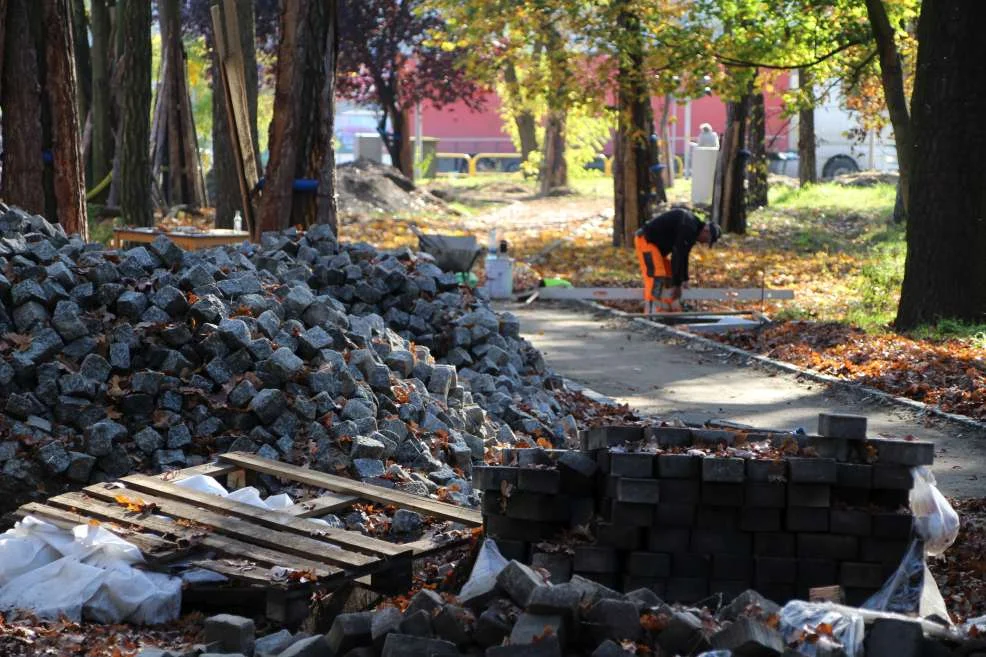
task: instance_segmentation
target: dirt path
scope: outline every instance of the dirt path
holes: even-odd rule
[[[587,312],[535,303],[531,306],[504,306],[520,317],[522,334],[543,352],[549,365],[559,373],[645,413],[665,417],[676,416],[688,422],[704,422],[711,419],[723,419],[763,428],[790,430],[801,427],[810,432],[815,431],[819,412],[837,412],[867,415],[871,435],[913,435],[937,443],[935,473],[945,494],[963,497],[981,497],[986,491],[986,435],[977,435],[967,428],[921,418],[911,412],[813,382],[802,382],[792,375],[778,374],[740,364],[737,360],[700,345],[673,344],[666,337],[653,335],[619,320],[595,317]]]

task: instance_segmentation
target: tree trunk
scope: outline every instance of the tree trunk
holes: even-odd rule
[[[507,100],[513,108],[513,119],[517,128],[521,151],[522,161],[526,162],[530,154],[538,149],[536,131],[537,123],[534,115],[525,108],[523,93],[520,87],[514,63],[508,61],[504,68],[504,79],[507,92]]]
[[[7,13],[8,0],[0,0],[0,107],[2,107],[3,99],[3,74],[5,38],[6,35]]]
[[[296,133],[302,129],[300,125],[302,112],[300,100],[302,94],[303,54],[305,46],[303,21],[309,10],[309,0],[285,0],[281,6],[279,41],[276,69],[275,106],[276,110],[270,125],[269,143],[269,153],[263,197],[258,223],[258,232],[281,230],[289,225],[292,209],[294,175],[297,157],[297,146]]]
[[[325,79],[318,99],[319,111],[319,140],[322,145],[328,145],[321,159],[316,165],[318,172],[318,183],[316,217],[316,223],[329,225],[334,234],[338,236],[338,225],[334,150],[332,146],[334,138],[335,90],[335,75],[338,47],[338,18],[337,3],[327,3],[327,22],[326,37],[323,52]]]
[[[553,110],[548,113],[545,127],[544,150],[539,178],[540,190],[540,195],[548,195],[553,189],[565,187],[568,181],[567,164],[565,159],[566,141],[566,128],[567,116],[564,110]]]
[[[748,93],[741,100],[727,103],[727,123],[721,154],[721,192],[718,198],[718,211],[714,215],[724,231],[740,234],[746,234],[746,215],[744,199],[745,194],[744,185],[746,164],[748,153],[744,151],[746,127],[752,98]]]
[[[748,149],[751,153],[748,174],[748,187],[747,208],[753,209],[768,206],[768,165],[766,143],[766,119],[763,93],[759,93],[752,96],[749,124]]]
[[[877,48],[880,64],[884,94],[891,123],[893,127],[898,161],[902,211],[899,221],[903,221],[910,212],[909,198],[913,148],[911,123],[904,86],[903,70],[895,40],[894,31],[890,23],[882,0],[865,0],[866,7]]]
[[[84,0],[71,0],[72,36],[74,44],[76,74],[78,98],[78,114],[80,121],[84,121],[90,110],[92,93],[92,75],[91,58],[89,42],[89,27]]]
[[[803,187],[817,182],[816,142],[814,120],[814,107],[812,102],[812,106],[799,110],[798,137],[798,153],[799,157],[798,166],[799,183]],[[812,76],[810,70],[802,67],[799,71],[799,87],[813,99]]]
[[[212,107],[213,121],[213,160],[214,190],[211,194],[216,210],[216,227],[232,228],[234,215],[238,211],[247,216],[246,210],[242,207],[237,170],[233,158],[237,157],[230,140],[226,106],[224,97],[220,90],[213,93]],[[258,104],[258,79],[256,57],[255,16],[254,3],[249,1],[238,1],[236,6],[240,40],[240,49],[243,57],[247,102],[250,119],[250,130],[254,144],[258,144],[257,108]],[[214,82],[214,88],[219,89],[220,74],[218,70],[218,55],[214,53],[212,78]],[[213,4],[217,4],[222,7],[220,0],[213,0]]]
[[[649,202],[652,196],[659,201],[666,201],[662,176],[652,172],[650,167],[659,161],[657,144],[649,140],[654,131],[653,116],[649,90],[642,67],[644,47],[639,18],[628,10],[625,2],[618,18],[619,26],[628,36],[626,57],[621,57],[617,77],[617,125],[614,143],[614,246],[632,246],[636,232],[648,219]]]
[[[180,6],[178,0],[159,0],[160,31],[162,36],[162,79],[155,116],[161,124],[155,140],[155,149],[163,155],[167,154],[167,164],[162,170],[161,188],[169,205],[184,205],[201,206],[205,204],[194,125],[187,81],[186,56],[182,39],[180,19]]]
[[[152,180],[149,157],[150,108],[151,100],[151,17],[150,4],[137,0],[124,0],[118,6],[118,16],[121,48],[119,62],[120,149],[119,166],[120,173],[119,200],[125,224],[149,227],[154,225],[150,189]]]
[[[332,159],[331,126],[318,125],[326,120],[330,92],[324,88],[335,72],[325,69],[334,58],[334,46],[336,7],[334,3],[313,2],[309,0],[285,0],[282,7],[275,96],[275,112],[270,131],[269,146],[270,155],[259,224],[261,230],[279,230],[292,224],[309,225],[316,221],[324,220],[331,224],[330,207],[324,195],[334,193],[329,189],[321,190],[316,194],[293,194],[293,183],[296,178],[326,180],[334,166]]]
[[[78,233],[84,240],[88,239],[87,215],[85,201],[85,184],[81,156],[74,48],[71,30],[71,11],[68,0],[42,0],[45,49],[46,78],[44,90],[51,120],[51,149],[53,156],[53,189],[57,207],[49,209],[48,219],[60,221],[67,233]]]
[[[42,156],[44,145],[41,108],[42,104],[39,62],[27,5],[34,0],[9,0],[5,23],[6,38],[3,76],[3,168],[3,175],[0,195],[6,202],[19,206],[32,213],[45,214],[44,162]]]
[[[917,30],[919,46],[913,101],[913,167],[910,182],[906,267],[895,326],[902,331],[946,318],[978,323],[986,321],[986,197],[986,128],[980,119],[986,114],[986,42],[977,28],[986,20],[986,3],[924,0]]]
[[[410,112],[400,107],[395,107],[395,112],[392,116],[395,133],[395,142],[398,149],[397,153],[398,159],[393,165],[410,180],[414,180],[414,174],[413,151],[411,139],[411,131]]]
[[[90,163],[92,186],[98,185],[113,168],[114,140],[112,112],[113,98],[110,86],[112,42],[110,12],[105,0],[91,0],[92,36],[91,58],[92,62],[92,93],[91,100],[92,130]]]

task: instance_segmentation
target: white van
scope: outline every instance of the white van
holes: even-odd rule
[[[899,168],[892,129],[889,125],[878,133],[871,131],[862,142],[849,135],[858,125],[855,119],[843,108],[841,95],[835,85],[823,103],[815,108],[814,116],[816,140],[816,152],[817,174],[820,179],[829,179],[839,175],[866,170],[895,171]],[[771,171],[784,175],[797,177],[798,163],[797,151],[780,154],[772,161]],[[796,147],[798,140],[798,116],[794,115],[790,121],[789,143]],[[797,87],[797,77],[795,73],[792,77],[792,88]]]

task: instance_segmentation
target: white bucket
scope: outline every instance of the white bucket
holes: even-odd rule
[[[487,281],[486,286],[491,299],[509,299],[512,295],[512,271],[513,259],[508,257],[498,257],[494,255],[487,255],[485,262],[485,269]]]

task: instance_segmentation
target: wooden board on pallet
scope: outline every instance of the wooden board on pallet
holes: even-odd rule
[[[480,512],[416,495],[366,484],[346,478],[288,464],[241,452],[230,452],[219,457],[219,462],[234,464],[246,469],[272,475],[282,479],[329,490],[337,493],[350,494],[369,501],[401,507],[427,515],[464,524],[468,527],[482,527],[482,517]]]
[[[780,289],[738,288],[687,288],[682,291],[682,301],[730,301],[789,300],[794,298],[794,290]],[[612,288],[546,287],[535,290],[540,300],[643,300],[643,288]]]

